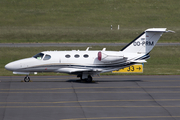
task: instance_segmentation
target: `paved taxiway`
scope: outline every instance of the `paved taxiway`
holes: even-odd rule
[[[31,76],[32,82],[26,83],[20,81],[23,80],[23,76],[9,76],[5,77],[1,76],[0,79],[0,120],[109,120],[130,119],[137,120],[141,119],[156,120],[180,120],[180,76],[108,76],[94,77],[95,82],[91,83],[80,82],[75,76]]]

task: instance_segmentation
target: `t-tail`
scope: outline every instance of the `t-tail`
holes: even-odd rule
[[[163,33],[170,32],[175,32],[170,30],[166,31],[166,28],[151,28],[146,30],[130,43],[121,50],[121,51],[125,52],[134,53],[143,54],[147,54],[151,51],[158,41],[162,35]]]

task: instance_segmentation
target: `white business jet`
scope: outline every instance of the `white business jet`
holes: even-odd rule
[[[121,50],[119,51],[106,51],[106,48],[101,49],[103,50],[89,51],[89,47],[84,51],[74,51],[76,50],[70,51],[46,51],[39,53],[32,57],[19,60],[10,63],[5,66],[6,69],[11,71],[15,74],[25,74],[26,76],[24,79],[25,82],[29,82],[30,80],[29,76],[27,76],[31,73],[37,74],[37,72],[52,72],[63,73],[74,74],[82,80],[83,79],[87,81],[88,82],[92,82],[92,76],[102,73],[122,69],[137,63],[142,63],[146,62],[146,59],[151,58],[149,54],[163,33],[170,32],[174,32],[170,30],[166,31],[166,28],[152,28],[146,30]]]

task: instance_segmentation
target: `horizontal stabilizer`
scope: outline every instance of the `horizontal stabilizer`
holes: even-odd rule
[[[148,62],[145,60],[132,60],[134,61],[130,61],[130,62],[143,63]]]
[[[176,31],[169,30],[167,31],[166,32],[176,33],[174,32]]]

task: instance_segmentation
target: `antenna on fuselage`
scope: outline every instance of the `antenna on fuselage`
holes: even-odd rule
[[[103,48],[102,51],[106,51],[106,48]]]
[[[91,47],[87,47],[86,51],[90,50],[88,49],[93,47]]]

